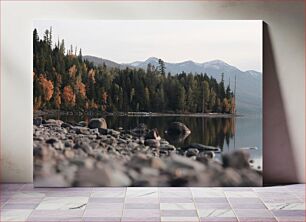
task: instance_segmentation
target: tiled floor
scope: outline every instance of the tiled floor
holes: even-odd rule
[[[91,221],[127,222],[146,221],[178,221],[190,222],[197,221],[209,222],[211,221],[268,222],[277,221],[284,222],[305,221],[305,185],[295,185],[274,187],[252,188],[132,188],[40,188],[34,189],[32,185],[28,184],[1,184],[1,221]]]

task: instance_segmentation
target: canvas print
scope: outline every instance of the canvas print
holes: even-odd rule
[[[105,187],[128,186],[258,186],[262,186],[262,78],[262,21],[256,20],[115,20],[36,20],[33,25],[33,133],[34,185],[40,187],[107,186]]]

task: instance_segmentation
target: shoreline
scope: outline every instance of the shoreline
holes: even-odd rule
[[[73,111],[53,110],[37,110],[33,112],[33,117],[52,115],[76,116],[119,116],[140,117],[173,117],[177,116],[188,117],[198,117],[219,118],[228,118],[243,117],[246,115],[238,114],[214,113],[169,113],[147,112],[113,112],[113,113],[97,111],[85,111],[87,112],[79,111]]]

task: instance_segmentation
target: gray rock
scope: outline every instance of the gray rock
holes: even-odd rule
[[[44,125],[48,125],[51,126],[52,125],[57,126],[61,126],[63,122],[64,121],[52,119],[49,119],[45,121]]]
[[[202,155],[209,159],[214,159],[215,155],[216,154],[212,151],[206,151],[202,152]]]
[[[98,169],[92,169],[94,170],[84,168],[80,169],[77,173],[76,178],[76,185],[81,186],[129,186],[131,185],[131,181],[127,175],[122,172],[118,170],[112,169],[106,166],[104,167],[106,168]]]
[[[71,128],[73,126],[71,124],[67,123],[65,123],[65,122],[61,124],[61,127],[66,128]]]
[[[77,134],[80,134],[89,135],[90,133],[89,129],[87,127],[83,127],[75,126],[77,127],[73,127],[73,128]]]
[[[198,171],[204,170],[205,168],[206,167],[202,164],[196,161],[190,159],[186,157],[177,155],[176,154],[172,154],[170,160],[167,161],[168,166],[173,169],[181,168],[190,169]]]
[[[166,131],[167,133],[168,134],[173,135],[177,135],[184,134],[182,135],[190,134],[191,132],[189,128],[184,124],[180,122],[172,122],[168,127]]]
[[[199,150],[194,148],[190,148],[186,151],[186,155],[187,157],[196,156],[199,154]]]
[[[169,143],[167,140],[163,139],[161,139],[160,142],[161,145],[168,145]]]
[[[120,134],[120,132],[112,129],[108,129],[108,134],[113,135],[111,136],[118,137]]]
[[[80,121],[80,123],[79,121],[77,125],[83,127],[87,127],[87,122],[83,121]]]
[[[160,145],[160,150],[173,151],[177,150],[176,149],[176,147],[172,145],[163,143],[163,144]]]
[[[247,151],[243,150],[238,150],[231,153],[222,155],[223,165],[225,168],[230,167],[237,169],[239,169],[250,168],[249,161],[249,154]]]
[[[43,121],[42,117],[36,117],[38,118],[34,118],[33,121],[33,125],[38,126],[42,125],[42,119]]]
[[[152,139],[149,139],[145,140],[144,144],[147,146],[154,147],[159,147],[160,146],[160,142],[158,140]]]
[[[94,118],[90,120],[88,124],[88,127],[92,129],[97,128],[105,128],[105,129],[107,128],[107,124],[104,118]]]
[[[46,140],[46,143],[51,144],[53,144],[58,142],[60,141],[56,138],[50,138]]]

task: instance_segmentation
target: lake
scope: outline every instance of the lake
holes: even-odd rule
[[[221,147],[222,153],[226,153],[238,149],[249,147],[255,147],[258,149],[248,149],[252,160],[253,160],[253,167],[262,171],[262,118],[254,116],[243,116],[227,118],[213,117],[215,118],[207,117],[183,116],[104,116],[108,125],[108,128],[117,129],[121,127],[124,129],[132,129],[136,127],[141,123],[146,124],[148,128],[152,129],[156,127],[161,137],[167,139],[172,144],[178,147],[193,143],[199,143],[210,146]],[[169,138],[165,132],[169,124],[174,121],[178,121],[183,123],[191,130],[191,134],[184,138]],[[75,116],[58,116],[56,117],[66,122],[75,123],[81,121],[90,119],[89,117]],[[215,156],[220,159],[220,155]]]

